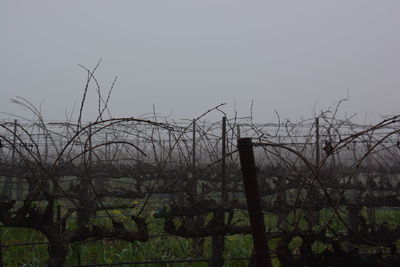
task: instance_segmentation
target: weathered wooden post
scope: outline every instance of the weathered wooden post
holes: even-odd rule
[[[226,117],[222,117],[222,149],[221,158],[222,158],[221,165],[221,206],[219,210],[215,212],[213,216],[216,218],[217,224],[223,226],[225,223],[225,211],[224,206],[227,199],[226,176],[226,133]],[[225,242],[224,235],[212,236],[212,258],[213,260],[211,264],[212,267],[220,267],[224,265],[224,259],[223,255],[225,248]]]
[[[372,166],[372,162],[371,153],[372,153],[371,148],[372,147],[371,142],[372,137],[370,137],[369,142],[367,142],[367,169],[367,182],[371,182],[368,184],[372,185],[374,182],[374,177],[372,171],[373,170]],[[377,224],[376,223],[376,214],[374,205],[369,207],[367,207],[367,214],[368,222],[373,225]],[[370,186],[368,186],[367,191],[369,196],[373,198],[375,195],[375,189]]]
[[[88,130],[88,140],[89,150],[88,161],[89,165],[89,169],[91,172],[92,164],[92,126],[90,123]]]
[[[17,120],[14,120],[13,135],[13,146],[11,158],[12,158],[12,165],[14,169],[15,166],[15,159],[16,145],[17,131],[17,127],[18,123]]]
[[[277,203],[282,203],[286,204],[287,203],[286,184],[285,178],[279,178],[276,183],[275,191],[276,190],[278,191],[277,196]],[[277,226],[278,228],[287,229],[287,219],[289,212],[286,208],[280,210],[277,214]],[[278,155],[282,158],[282,151],[281,147],[278,147],[277,150]],[[278,144],[282,144],[281,136],[279,134],[278,139]]]
[[[104,154],[105,159],[105,163],[107,166],[109,158],[108,153],[108,145],[109,147],[108,142],[108,133],[106,133],[105,136],[105,144],[106,142],[105,149],[105,156]]]
[[[45,140],[45,144],[44,159],[46,165],[48,161],[49,150],[48,152],[48,132],[46,127],[44,130],[43,128],[43,132]]]
[[[192,124],[193,129],[192,130],[192,171],[193,179],[195,175],[196,159],[196,121],[197,120],[193,119]]]
[[[226,147],[227,143],[226,132],[226,117],[222,117],[222,151],[221,155],[222,159],[221,166],[221,198],[222,206],[224,205],[227,199],[227,190],[226,171]]]
[[[315,163],[317,167],[317,172],[319,172],[320,153],[320,140],[319,123],[319,117],[318,117],[316,118],[315,119],[315,123],[316,131],[315,136],[316,134],[315,143]]]
[[[169,156],[168,161],[169,165],[169,169],[172,170],[172,145],[171,132],[169,129],[168,134],[168,151],[169,149],[168,154]]]
[[[90,210],[91,210],[92,206],[92,191],[90,178],[92,167],[92,139],[91,141],[92,136],[91,123],[88,126],[88,138],[87,142],[84,147],[83,164],[85,168],[83,174],[82,172],[79,178],[80,180],[79,190],[82,197],[79,201],[80,208],[77,213],[77,222],[78,226],[82,226],[87,224],[92,214]]]
[[[23,179],[19,178],[21,177],[13,176],[15,177],[16,187],[16,199],[20,201],[22,200],[23,190]],[[14,120],[14,131],[13,142],[14,148],[16,145],[16,138],[17,124],[17,120]],[[15,174],[15,149],[13,149],[12,154],[12,161],[13,171]],[[11,190],[10,192],[10,197],[11,195]],[[11,189],[11,186],[10,187]]]
[[[316,134],[315,143],[315,160],[316,172],[317,176],[316,179],[320,179],[320,174],[321,172],[319,164],[320,164],[320,130],[319,117],[315,118],[315,125],[316,129],[315,136]],[[314,224],[315,223],[319,223],[320,221],[320,211],[318,210],[313,213]],[[315,200],[317,200],[318,194],[318,188],[317,190],[316,186],[313,186],[312,190],[311,194],[312,192],[313,197],[316,196]]]
[[[268,242],[267,238],[263,212],[261,204],[261,199],[258,185],[255,162],[253,147],[253,144],[251,138],[242,138],[238,140],[238,146],[241,168],[249,215],[251,230],[253,238],[254,254],[253,256],[257,267],[270,267],[272,266]]]
[[[305,214],[308,219],[308,222],[311,223],[311,227],[313,227],[318,224],[319,224],[320,218],[320,213],[318,209],[314,209],[314,207],[318,203],[319,195],[319,189],[316,184],[316,182],[315,182],[309,187],[309,191],[306,203],[306,214]],[[319,117],[315,118],[315,165],[317,178],[316,176],[315,179],[319,179],[320,173],[320,165],[319,167],[320,159],[320,132]]]
[[[13,136],[13,140],[12,159],[12,164],[13,172],[11,173],[15,174],[16,173],[15,168],[16,168],[15,163],[15,156],[17,141],[16,143],[17,135],[17,127],[18,123],[16,119],[14,121]],[[12,182],[14,179],[15,176],[17,184],[17,188],[16,199],[18,200],[22,200],[18,197],[20,197],[19,193],[21,193],[17,190],[22,190],[22,188],[20,188],[20,183],[19,178],[18,178],[14,175],[13,174],[14,177],[10,179],[10,183],[7,185],[8,187],[9,192],[8,193],[9,198],[12,199]]]
[[[197,190],[198,188],[198,177],[196,169],[196,121],[194,118],[192,121],[192,160],[191,165],[192,171],[191,169],[192,174],[191,195],[192,199],[191,200],[192,202],[196,201],[198,194]],[[204,238],[200,237],[195,237],[192,241],[192,253],[194,259],[198,258],[202,256],[204,251]],[[202,216],[196,216],[187,220],[188,223],[196,226],[202,224],[204,219]]]

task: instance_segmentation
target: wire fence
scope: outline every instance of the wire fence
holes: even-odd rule
[[[388,247],[397,239],[393,240],[398,231],[386,225],[388,219],[393,223],[398,223],[397,215],[400,203],[396,196],[400,185],[400,138],[397,121],[376,126],[354,124],[349,122],[325,118],[320,121],[313,119],[298,123],[255,124],[248,119],[212,123],[196,121],[181,123],[151,123],[139,121],[98,122],[81,126],[71,123],[56,122],[36,123],[22,121],[0,122],[0,184],[2,207],[0,219],[15,228],[6,215],[17,217],[29,198],[34,205],[26,216],[42,216],[52,199],[56,201],[53,208],[51,223],[63,231],[74,224],[94,233],[97,226],[100,239],[125,239],[117,230],[124,230],[136,223],[138,228],[146,226],[137,222],[139,218],[159,220],[163,228],[161,233],[144,233],[147,240],[162,237],[182,237],[193,241],[193,252],[203,250],[195,247],[196,240],[221,236],[251,234],[246,217],[248,213],[245,203],[238,155],[236,151],[236,140],[241,137],[252,137],[256,143],[269,145],[256,147],[255,152],[258,168],[258,178],[263,201],[263,215],[273,219],[268,226],[270,238],[289,239],[288,244],[280,243],[275,257],[284,258],[279,246],[289,248],[289,241],[296,237],[303,238],[302,248],[317,241],[327,244],[322,248],[334,247],[334,241],[329,235],[341,236],[340,243],[355,234],[362,234],[367,241],[352,240],[357,245],[369,242]],[[113,266],[157,264],[202,263],[214,266],[222,260],[214,255],[209,260],[196,256],[180,260],[172,259],[82,265],[78,266]],[[37,242],[5,243],[1,242],[2,254],[14,247],[53,245],[53,241]],[[224,261],[248,261],[251,257],[225,257]],[[322,229],[331,233],[320,238],[316,229]],[[97,242],[96,237],[70,243]],[[305,259],[292,254],[291,259],[299,261]],[[378,214],[385,210],[391,212],[390,216]],[[315,168],[318,174],[315,178],[310,169]],[[104,219],[106,227],[97,223]],[[134,218],[129,223],[122,218]],[[312,163],[309,168],[305,160]],[[367,255],[359,251],[358,256]],[[6,210],[7,204],[13,207]],[[119,215],[112,214],[115,209]],[[392,239],[386,236],[392,234]]]

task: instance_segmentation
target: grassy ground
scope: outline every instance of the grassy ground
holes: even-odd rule
[[[164,260],[183,260],[192,258],[191,253],[192,240],[184,238],[172,236],[161,236],[152,238],[148,242],[142,243],[130,243],[122,241],[110,240],[105,240],[93,242],[78,243],[71,246],[66,265],[70,265],[102,263],[111,263],[135,261]],[[8,266],[44,266],[47,258],[47,245],[43,244],[39,245],[17,246],[3,248],[3,262]],[[225,258],[235,258],[248,257],[251,252],[252,243],[250,235],[237,235],[226,237],[226,243]],[[26,242],[37,242],[46,241],[46,238],[37,232],[27,229],[2,228],[2,239],[4,244],[16,244]],[[206,238],[204,244],[204,258],[211,258],[211,238]],[[207,266],[207,263],[187,264],[180,264],[174,263],[172,264],[143,265],[147,266]],[[232,261],[227,263],[227,266],[243,266],[243,262]]]
[[[108,240],[92,241],[73,244],[70,249],[67,261],[66,266],[71,266],[81,264],[110,263],[157,260],[188,260],[192,259],[192,239],[166,235],[163,229],[163,219],[156,219],[152,216],[156,210],[150,211],[146,212],[150,235],[154,236],[147,242],[143,243],[139,242],[131,243],[115,240]],[[15,246],[6,247],[2,249],[3,259],[3,263],[7,266],[45,266],[47,257],[47,244],[38,244],[37,245]],[[35,242],[47,242],[46,237],[34,230],[3,227],[1,230],[2,244],[7,245]],[[226,237],[225,241],[226,245],[225,254],[225,258],[240,258],[247,257],[251,254],[252,242],[250,235],[234,235]],[[126,227],[135,227],[130,221],[128,214],[136,212],[134,210],[113,210],[111,213],[117,221],[129,222]],[[140,266],[207,266],[207,263],[195,263],[145,264]],[[204,245],[204,255],[202,258],[207,259],[211,258],[211,238],[205,238]],[[107,218],[99,218],[95,219],[96,223],[111,227],[111,221]],[[243,261],[229,261],[225,266],[243,266]],[[242,225],[248,223],[243,213],[238,213],[238,215]],[[69,223],[69,227],[74,227],[74,223],[72,219]],[[98,215],[105,215],[101,211]],[[267,219],[266,222],[271,221]]]
[[[76,243],[71,246],[67,260],[66,266],[72,266],[80,264],[112,263],[157,260],[192,260],[192,239],[178,237],[165,234],[163,230],[163,220],[152,217],[158,207],[153,207],[145,212],[149,227],[150,235],[154,236],[147,242],[143,243],[139,242],[131,243],[115,240],[105,240]],[[12,246],[2,248],[3,263],[7,266],[45,266],[47,257],[47,244],[38,244],[40,245]],[[8,245],[33,242],[47,242],[46,238],[38,232],[28,229],[7,228],[3,227],[1,231],[2,245]],[[251,254],[252,240],[250,235],[234,235],[225,237],[225,258],[248,258]],[[377,223],[387,222],[394,229],[400,222],[400,212],[392,209],[377,209],[375,215]],[[136,209],[110,211],[114,219],[125,222],[129,222],[128,227],[135,227],[129,218],[129,214],[136,213]],[[206,262],[200,263],[179,263],[145,264],[139,266],[208,266]],[[272,231],[276,230],[277,219],[275,215],[265,215],[265,221],[268,229]],[[202,258],[207,259],[211,258],[211,238],[205,238],[204,247],[204,254]],[[247,215],[240,211],[235,213],[234,221],[238,220],[240,224],[248,224]],[[327,210],[320,213],[321,224],[324,224],[330,220],[333,211]],[[336,231],[345,230],[344,226],[338,219],[334,219],[330,224]],[[225,266],[244,266],[248,261],[227,261]],[[97,218],[95,222],[111,227],[111,221],[107,218]],[[291,248],[294,250],[301,245],[301,238],[294,238],[291,243]],[[306,228],[306,222],[302,219],[298,221],[300,228]],[[271,240],[270,245],[271,249],[275,249],[277,240]],[[316,251],[321,251],[326,248],[323,244],[317,245]],[[298,215],[289,215],[290,221],[295,222]],[[74,218],[68,222],[70,227],[74,227]],[[279,262],[274,258],[274,266],[279,266]],[[366,208],[361,211],[366,216]],[[97,215],[105,215],[103,211]]]

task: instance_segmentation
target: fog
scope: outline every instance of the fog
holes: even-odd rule
[[[236,111],[239,116],[253,115],[256,122],[276,121],[276,111],[282,119],[297,120],[334,107],[340,99],[350,97],[340,108],[340,116],[345,117],[357,113],[355,121],[378,121],[382,116],[399,113],[400,57],[400,2],[396,0],[377,1],[129,1],[110,1],[88,0],[80,1],[0,1],[0,111],[25,116],[30,113],[9,101],[22,96],[42,110],[46,120],[62,120],[72,112],[77,116],[87,74],[79,64],[91,69],[102,59],[95,75],[105,95],[117,75],[109,107],[113,116],[140,116],[153,111],[177,119],[192,118],[221,103],[227,103],[223,108],[231,117]],[[93,120],[97,111],[96,87],[93,83],[89,90],[89,99],[84,111],[84,120]],[[215,111],[207,119],[218,120],[221,114]],[[3,113],[0,118],[9,117]]]

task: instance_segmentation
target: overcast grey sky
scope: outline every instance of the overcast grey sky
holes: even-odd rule
[[[222,102],[228,103],[224,110],[231,113],[235,107],[241,116],[249,114],[252,98],[255,102],[253,111],[258,122],[275,120],[275,109],[284,118],[296,119],[311,116],[315,106],[317,111],[332,106],[349,92],[350,100],[343,106],[342,113],[359,113],[359,120],[376,118],[380,115],[400,113],[400,0],[372,1],[363,0],[357,1],[204,1],[175,0],[163,1],[102,1],[98,0],[72,1],[36,1],[1,0],[0,6],[0,110],[20,114],[22,110],[9,102],[12,97],[23,96],[36,105],[41,105],[46,119],[64,119],[65,110],[71,111],[74,105],[79,105],[86,76],[78,63],[91,68],[102,58],[97,77],[105,91],[117,75],[118,79],[110,106],[114,116],[135,116],[152,111],[153,103],[159,113],[172,115],[176,119],[193,117]],[[86,119],[91,119],[97,110],[92,100],[86,108]]]

